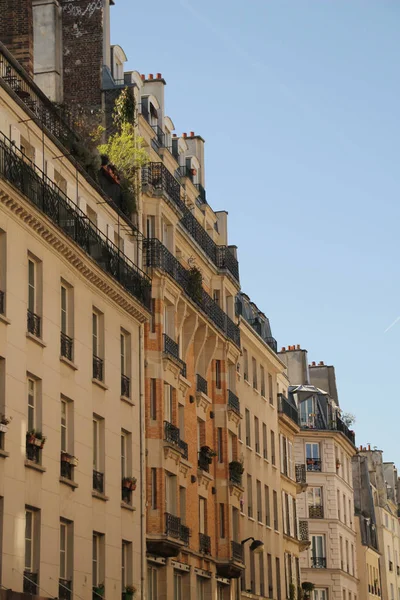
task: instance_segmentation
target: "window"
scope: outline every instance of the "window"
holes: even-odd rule
[[[36,396],[37,394],[37,390],[36,381],[28,376],[27,384],[28,382],[28,431],[34,431],[37,427],[37,417],[36,419],[37,412],[36,408],[37,400]]]
[[[260,594],[261,596],[265,596],[265,585],[264,564],[264,554],[263,552],[259,554],[259,572],[260,590]]]
[[[158,575],[157,568],[152,567],[148,567],[147,572],[147,600],[158,600]]]
[[[279,520],[278,513],[278,498],[277,493],[274,489],[273,492],[273,501],[274,521],[274,528],[277,532],[279,529],[279,523],[278,518]]]
[[[26,509],[25,514],[25,571],[31,573],[35,571],[35,551],[34,540],[37,535],[35,529],[35,511],[31,509]]]
[[[346,497],[344,493],[343,495],[343,511],[344,523],[347,524],[347,514],[346,501]]]
[[[216,387],[217,389],[221,389],[222,385],[221,376],[221,362],[220,360],[216,360],[215,363],[215,369]]]
[[[394,587],[393,583],[390,583],[390,600],[395,600],[394,597]]]
[[[314,591],[313,600],[328,600],[327,590],[325,589],[317,588],[319,589],[314,589]]]
[[[41,337],[41,317],[39,316],[41,313],[41,263],[29,255],[28,258],[28,301],[27,324],[27,328],[29,333],[37,337]]]
[[[182,580],[182,574],[176,571],[174,571],[174,600],[181,600],[183,599]]]
[[[92,582],[93,588],[96,588],[103,584],[104,584],[104,535],[99,533],[94,532],[92,539]]]
[[[265,423],[264,422],[262,426],[263,434],[263,455],[264,459],[268,459],[268,451],[267,432],[267,427]]]
[[[73,333],[72,310],[72,304],[73,300],[72,298],[73,290],[69,285],[62,281],[60,289],[61,303],[60,325],[61,335],[61,356],[62,356],[72,361],[73,357]]]
[[[156,300],[152,298],[151,301],[151,307],[150,326],[150,333],[155,333],[156,331]]]
[[[155,379],[150,379],[150,419],[155,420],[157,419],[157,380]]]
[[[248,473],[247,478],[247,489],[248,517],[252,518],[253,516],[253,504],[252,483],[252,477]]]
[[[257,480],[256,484],[257,502],[257,520],[262,523],[262,499],[261,486],[261,482]]]
[[[121,396],[125,398],[130,398],[131,394],[130,384],[131,370],[131,357],[130,353],[131,347],[130,334],[123,330],[121,330],[120,335],[120,351],[121,373]]]
[[[269,402],[272,406],[274,404],[273,397],[273,384],[272,377],[269,373],[268,376],[268,386]]]
[[[32,260],[28,258],[28,309],[31,313],[35,313],[36,311],[36,263]]]
[[[338,518],[339,522],[341,520],[340,499],[340,492],[341,491],[337,490],[337,500],[338,514]]]
[[[222,428],[217,428],[217,447],[218,463],[223,463],[223,432]]]
[[[308,516],[310,518],[323,518],[324,514],[323,515],[322,494],[322,487],[308,487],[307,492]]]
[[[346,570],[348,574],[350,571],[349,551],[349,544],[348,540],[345,541],[346,557]]]
[[[121,331],[120,338],[120,349],[121,371],[121,375],[126,375],[127,373],[127,337],[125,333]]]
[[[128,541],[123,540],[121,547],[121,584],[122,592],[124,592],[126,587],[132,584],[132,543]]]
[[[104,420],[99,418],[94,415],[93,418],[93,489],[100,493],[104,493],[104,474],[103,470],[104,460]]]
[[[92,223],[96,226],[97,226],[97,213],[88,205],[87,204],[86,209],[87,216]]]
[[[217,290],[213,290],[213,299],[215,303],[219,306],[221,306],[221,294],[219,289],[215,289]]]
[[[344,570],[344,562],[343,545],[343,539],[341,535],[339,539],[340,543],[340,553],[341,569]]]
[[[121,430],[121,478],[130,477],[131,475],[131,458],[130,454],[131,446],[131,434],[125,430]]]
[[[219,534],[220,538],[225,538],[225,506],[222,502],[219,505],[219,526],[220,524],[219,530]]]
[[[275,435],[274,431],[271,430],[270,434],[271,444],[271,459],[272,465],[276,465],[275,445]]]
[[[248,409],[245,409],[245,417],[246,437],[246,445],[250,447],[251,445],[250,423],[250,413]]]
[[[276,563],[276,574],[277,594],[277,600],[281,600],[281,586],[280,567],[280,559],[278,558],[275,559]]]
[[[320,447],[319,443],[306,443],[305,448],[306,446],[306,459],[307,471],[321,471],[321,466]]]
[[[252,358],[252,366],[253,384],[253,389],[257,390],[258,386],[257,377],[257,366],[256,359],[254,358]]]
[[[325,535],[313,535],[312,538],[311,553],[312,551],[311,563],[312,568],[326,568],[325,540]]]
[[[271,554],[267,554],[267,558],[268,578],[268,585],[269,597],[272,598],[274,597],[273,575],[272,566],[272,558]]]
[[[199,533],[206,534],[207,532],[207,500],[204,498],[200,497],[199,500]]]
[[[248,353],[246,349],[243,349],[243,364],[244,380],[247,381],[248,381]]]
[[[151,509],[155,510],[156,508],[157,510],[157,469],[155,468],[151,468]]]
[[[72,545],[73,541],[72,528],[72,523],[61,518],[60,523],[60,585],[64,585],[67,589],[71,589],[71,583],[73,571],[72,562],[73,554]]]
[[[93,311],[92,316],[92,338],[93,360],[93,379],[103,381],[104,376],[103,353],[103,315],[97,311]]]
[[[266,393],[265,386],[265,370],[263,366],[260,366],[260,388],[261,396],[264,397],[265,397],[265,391]]]
[[[271,523],[270,514],[270,497],[269,486],[265,484],[264,488],[265,506],[265,522],[266,526],[270,527]]]
[[[179,490],[179,495],[180,513],[181,524],[186,524],[186,488],[180,485]]]
[[[259,420],[256,416],[254,419],[255,437],[255,449],[256,453],[260,454],[260,448],[259,429]]]
[[[164,383],[164,418],[166,422],[172,423],[174,410],[173,411],[174,399],[174,388],[170,384]]]

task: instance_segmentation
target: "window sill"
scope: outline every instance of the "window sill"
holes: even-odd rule
[[[256,451],[255,453],[257,457],[258,455],[259,458],[263,458],[261,454],[259,454],[261,453]]]
[[[247,378],[245,376],[244,378],[244,383],[248,385],[250,388],[251,384]]]
[[[240,439],[238,440],[240,444],[243,444],[244,443],[243,440]]]
[[[7,318],[4,314],[0,314],[0,322],[5,323],[3,324],[9,325],[11,323],[10,319]]]
[[[110,498],[103,493],[98,492],[94,490],[92,490],[92,497],[96,498],[103,501],[108,501],[109,499]]]
[[[9,457],[9,452],[7,452],[4,450],[0,449],[0,458],[5,458]]]
[[[121,508],[125,509],[132,512],[136,511],[136,508],[129,504],[122,501],[121,502]]]
[[[264,525],[263,521],[258,520],[258,524],[262,526],[264,526]]]
[[[96,385],[105,391],[109,389],[107,385],[104,382],[94,378],[92,378],[92,383]]]
[[[67,358],[63,356],[60,356],[60,362],[62,362],[74,370],[78,370],[78,366]]]
[[[248,516],[248,520],[254,522],[255,522],[255,518]]]
[[[30,339],[36,343],[43,348],[47,347],[47,344],[40,338],[28,332],[26,332],[26,336],[29,340]]]
[[[30,468],[39,472],[43,473],[47,471],[47,469],[41,465],[27,459],[25,459],[25,467]]]
[[[125,396],[121,396],[120,399],[127,404],[132,407],[136,406],[135,405],[135,403],[129,398]]]
[[[258,395],[260,395],[260,393],[258,389],[253,386],[253,392],[254,392]]]
[[[79,487],[78,484],[71,480],[60,476],[59,479],[60,483],[64,484],[70,487],[74,490],[78,487]]]

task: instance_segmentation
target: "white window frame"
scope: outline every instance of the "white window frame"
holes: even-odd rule
[[[69,575],[68,570],[68,542],[69,524],[61,519],[60,524],[60,579],[67,580]]]
[[[68,430],[69,426],[68,419],[68,404],[67,399],[61,398],[61,417],[60,422],[61,434],[61,438],[60,442],[61,446],[61,451],[68,452]]]
[[[25,510],[25,571],[32,573],[34,572],[35,562],[35,519],[36,515],[34,510],[27,508]],[[30,548],[30,560],[28,565],[27,556],[27,546],[31,547]],[[30,526],[28,526],[28,514],[29,516],[29,520]]]
[[[36,314],[37,304],[37,263],[33,259],[29,257],[28,260],[28,310],[32,313]]]
[[[147,600],[158,600],[158,571],[156,567],[148,566],[147,573]]]
[[[28,392],[28,415],[27,419],[28,425],[28,431],[36,430],[37,424],[37,384],[36,380],[28,376],[27,380]]]
[[[68,335],[69,331],[68,326],[69,317],[68,304],[68,288],[62,283],[60,288],[61,298],[61,333]]]

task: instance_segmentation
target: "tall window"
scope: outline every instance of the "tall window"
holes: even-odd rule
[[[71,589],[72,577],[73,569],[72,564],[73,552],[72,548],[73,540],[72,530],[73,524],[67,520],[61,519],[60,524],[60,585],[63,585],[66,589]]]
[[[263,366],[260,366],[260,388],[261,396],[264,397],[265,397],[266,390],[265,387],[265,370]]]
[[[132,584],[132,543],[128,541],[123,540],[121,547],[121,584],[122,592],[124,592],[126,587]]]
[[[121,375],[127,375],[127,370],[128,372],[127,365],[127,337],[125,333],[121,331],[120,336],[120,349],[121,371]]]
[[[222,502],[219,505],[219,521],[220,529],[219,527],[220,538],[225,538],[225,506]]]
[[[68,405],[66,399],[61,399],[61,452],[68,452]]]
[[[217,428],[217,445],[218,463],[223,463],[223,429],[221,428]]]
[[[221,376],[221,362],[220,360],[216,360],[215,363],[215,371],[216,383],[216,387],[217,389],[221,389],[222,385]]]
[[[274,404],[273,395],[273,382],[272,377],[269,373],[268,376],[268,386],[269,402],[272,406]]]
[[[157,568],[153,567],[148,567],[147,572],[147,600],[158,600],[158,575]]]
[[[247,478],[247,491],[248,517],[252,518],[253,516],[253,504],[252,483],[252,477],[248,473]]]
[[[322,487],[308,487],[307,492],[308,514],[309,518],[323,518],[322,490]]]
[[[156,394],[157,386],[157,380],[155,379],[150,379],[150,417],[153,421],[157,419],[157,392]]]
[[[259,556],[259,570],[260,590],[260,594],[261,596],[265,596],[265,585],[264,564],[264,553],[260,553]]]
[[[311,566],[315,568],[326,568],[325,535],[313,535],[312,538],[311,553],[312,551],[312,562]]]
[[[65,285],[61,285],[61,332],[64,334],[68,335],[68,294],[67,289]]]
[[[264,459],[268,459],[268,450],[267,431],[267,427],[265,423],[264,422],[262,426],[263,434],[263,455]]]
[[[104,535],[99,533],[94,532],[92,539],[92,584],[94,588],[98,588],[100,585],[104,584]],[[94,594],[92,598],[95,598]]]
[[[31,431],[35,429],[37,425],[36,410],[37,390],[36,381],[28,376],[27,385],[28,383],[28,431]]]
[[[155,510],[156,508],[157,510],[157,469],[155,468],[151,468],[151,509]]]
[[[127,459],[127,434],[123,431],[121,431],[121,477],[123,478],[128,476]]]
[[[319,443],[306,443],[305,447],[306,451],[306,463],[308,471],[321,471],[321,462],[320,447]]]
[[[269,487],[268,485],[264,485],[264,489],[265,507],[265,522],[266,526],[270,527],[271,523],[270,506],[270,496]]]
[[[182,574],[174,570],[174,600],[183,600],[182,578]]]
[[[35,555],[35,550],[34,541],[37,534],[35,530],[35,512],[31,509],[26,509],[25,514],[25,571],[31,573],[35,571],[36,564]]]
[[[32,259],[28,259],[28,310],[32,313],[36,314],[37,305],[36,290],[36,281],[37,277],[36,270],[36,263]]]
[[[260,448],[259,429],[259,420],[256,416],[254,419],[255,437],[255,449],[256,453],[260,454]]]
[[[100,349],[99,338],[99,315],[93,311],[92,316],[92,337],[93,355],[95,356],[99,356]]]
[[[275,435],[274,431],[271,430],[270,434],[271,444],[271,461],[273,465],[276,465],[275,442]]]
[[[155,333],[156,331],[156,301],[155,299],[151,299],[151,306],[150,327],[150,333]]]
[[[262,497],[261,486],[261,482],[257,480],[256,484],[257,502],[257,520],[262,523]]]
[[[248,381],[249,376],[248,371],[248,353],[246,349],[244,347],[243,352],[243,362],[244,370],[243,368],[244,376],[244,380],[247,381]]]
[[[258,386],[257,377],[257,363],[255,358],[252,358],[252,366],[253,384],[253,388],[257,390]]]
[[[276,490],[273,490],[273,501],[274,521],[274,527],[275,531],[279,531],[279,524],[278,505],[278,498]]]
[[[245,417],[246,437],[246,444],[247,446],[251,446],[251,442],[250,425],[250,413],[248,409],[246,407],[245,412]]]
[[[180,485],[179,490],[179,494],[180,514],[181,522],[182,524],[186,524],[186,488]]]
[[[104,493],[104,420],[94,415],[93,418],[93,489],[100,493]]]
[[[319,589],[315,589],[314,592],[313,600],[328,600],[327,591],[328,590],[324,589],[318,588]]]
[[[272,556],[271,554],[267,554],[267,561],[268,575],[269,597],[272,598],[274,597],[273,573],[272,566]]]
[[[93,361],[93,379],[103,381],[104,377],[104,369],[103,360],[104,356],[103,345],[103,315],[97,311],[93,311],[92,316],[92,339]]]
[[[199,500],[199,533],[206,534],[207,532],[207,502],[205,498],[200,497]]]

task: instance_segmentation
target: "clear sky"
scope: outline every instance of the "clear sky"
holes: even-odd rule
[[[166,80],[166,112],[173,120],[177,133],[194,131],[206,139],[206,197],[213,208],[229,211],[229,243],[238,245],[242,288],[269,318],[279,347],[297,343],[309,350],[309,360],[335,365],[341,407],[356,415],[356,444],[370,444],[384,450],[384,460],[400,463],[399,431],[400,407],[397,377],[400,373],[400,321],[384,332],[400,315],[399,242],[400,206],[399,156],[400,134],[399,109],[400,85],[400,2],[396,0],[187,0],[117,0],[112,10],[112,43],[122,45],[128,57],[127,68],[147,74],[161,72]]]

